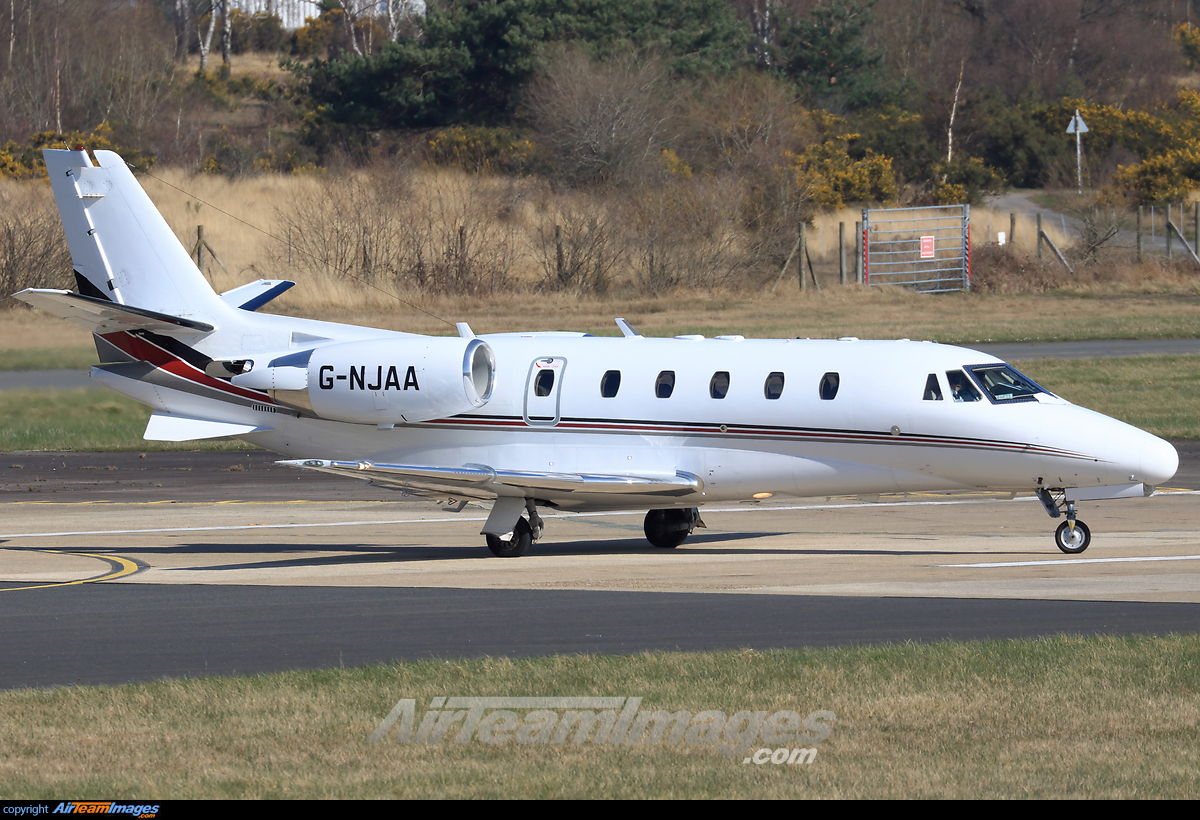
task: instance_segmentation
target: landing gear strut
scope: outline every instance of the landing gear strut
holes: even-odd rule
[[[657,548],[670,549],[679,546],[697,526],[704,528],[697,507],[688,509],[670,509],[650,510],[646,516],[644,526],[645,535],[651,544]]]
[[[1060,524],[1055,533],[1055,544],[1063,553],[1076,554],[1084,552],[1090,544],[1090,530],[1084,522],[1077,520],[1074,502],[1067,500],[1062,490],[1056,498],[1051,490],[1039,487],[1037,494],[1051,518],[1058,518],[1065,509],[1066,521]]]

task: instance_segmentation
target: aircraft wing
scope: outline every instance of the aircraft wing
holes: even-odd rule
[[[499,496],[523,495],[526,490],[558,497],[566,495],[641,495],[667,497],[682,497],[700,492],[704,485],[698,476],[680,471],[672,475],[642,476],[539,472],[496,469],[485,465],[467,464],[456,468],[374,463],[366,461],[309,460],[282,460],[282,464],[368,480],[373,484],[421,496],[442,497],[448,495],[480,499],[493,499]]]
[[[206,333],[213,331],[215,327],[206,323],[121,304],[65,290],[30,288],[14,294],[16,298],[96,333],[137,330]]]

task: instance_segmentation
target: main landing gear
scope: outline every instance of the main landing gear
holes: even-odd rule
[[[1078,554],[1086,550],[1090,543],[1090,529],[1083,522],[1076,519],[1074,502],[1067,500],[1063,491],[1058,491],[1057,497],[1052,490],[1039,487],[1037,494],[1051,518],[1058,518],[1065,510],[1066,520],[1058,526],[1055,535],[1056,546],[1063,552],[1069,554]]]
[[[657,548],[670,549],[681,545],[696,527],[705,527],[697,508],[684,509],[662,509],[649,511],[645,517],[644,529],[647,539]],[[518,557],[524,555],[534,541],[541,537],[543,530],[543,521],[538,514],[533,499],[524,500],[526,515],[519,517],[510,532],[503,534],[485,533],[488,548],[496,557]],[[510,509],[510,514],[516,514],[518,509]]]
[[[526,503],[528,518],[520,516],[514,526],[513,530],[505,535],[485,534],[488,549],[497,557],[519,557],[525,554],[534,541],[540,539],[543,531],[543,521],[537,513],[533,500],[529,499]]]
[[[706,528],[700,517],[698,507],[689,509],[670,509],[650,510],[645,517],[644,530],[646,537],[654,547],[668,549],[677,547],[687,538],[696,527]]]

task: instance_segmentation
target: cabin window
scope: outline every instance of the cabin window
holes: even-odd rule
[[[619,390],[621,379],[621,373],[617,370],[608,370],[603,376],[600,383],[600,391],[603,398],[615,398]]]
[[[727,395],[730,381],[730,374],[726,371],[715,372],[710,381],[710,396],[715,399],[723,399]]]
[[[993,402],[998,403],[1034,401],[1035,394],[1048,392],[1007,364],[971,366],[967,368],[975,378],[982,385]]]
[[[545,397],[550,396],[554,385],[555,373],[553,370],[540,370],[536,376],[534,388],[535,395],[539,397]]]
[[[955,402],[978,402],[982,397],[963,370],[946,371],[948,387]]]
[[[661,399],[669,398],[672,394],[675,383],[675,375],[674,371],[661,371],[657,378],[655,385],[655,396]]]
[[[838,373],[834,372],[826,372],[822,378],[819,385],[819,392],[821,400],[831,400],[836,397],[840,384],[840,377]]]
[[[932,373],[928,375],[923,396],[923,400],[928,401],[943,401],[941,389],[936,374]]]
[[[772,372],[768,376],[765,382],[764,389],[764,394],[767,400],[776,400],[780,398],[783,391],[785,381],[783,372]]]

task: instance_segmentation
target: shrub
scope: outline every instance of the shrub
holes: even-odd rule
[[[0,186],[0,292],[5,296],[30,287],[55,288],[70,288],[74,284],[70,257],[57,210],[47,186],[7,183]]]

